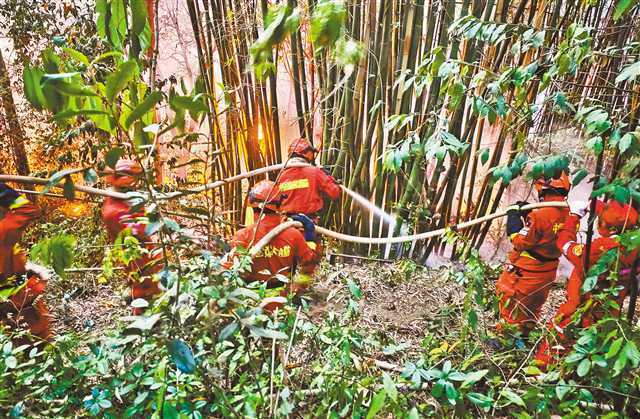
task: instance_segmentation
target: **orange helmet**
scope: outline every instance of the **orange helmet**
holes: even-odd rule
[[[563,196],[567,196],[571,187],[571,183],[567,173],[563,171],[558,177],[553,177],[548,179],[544,178],[538,179],[535,183],[535,187],[540,197],[546,193],[551,192],[555,194]]]
[[[289,146],[288,150],[289,156],[297,155],[301,156],[309,160],[313,160],[315,154],[318,150],[314,148],[311,142],[304,137],[300,137],[292,142]],[[309,153],[311,154],[309,157]]]
[[[254,208],[261,209],[265,208],[276,212],[284,197],[279,188],[273,181],[264,180],[257,183],[250,191],[248,195],[250,205]]]
[[[127,159],[120,159],[115,166],[115,170],[111,168],[107,168],[106,173],[107,171],[106,181],[111,185],[118,188],[127,188],[135,186],[144,172],[143,169],[139,163],[133,160]]]
[[[629,228],[635,226],[638,222],[638,211],[630,205],[626,204],[622,204],[614,200],[605,203],[599,199],[596,203],[596,213],[605,227],[620,229]]]

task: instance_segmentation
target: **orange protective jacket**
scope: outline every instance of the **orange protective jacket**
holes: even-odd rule
[[[150,242],[151,238],[145,234],[146,224],[133,221],[136,218],[145,215],[141,212],[132,212],[128,203],[123,200],[108,197],[103,201],[102,214],[102,219],[106,226],[109,240],[112,244],[123,229],[131,228],[133,234],[140,242],[142,246],[151,251],[155,248]],[[148,276],[159,271],[162,266],[158,263],[161,255],[157,254],[156,256],[149,255],[145,255],[136,261],[132,262],[126,269],[130,272],[139,272],[141,277]],[[157,283],[148,278],[143,281],[133,284],[132,295],[133,298],[143,298],[160,293]]]
[[[279,208],[281,212],[287,214],[303,214],[312,216],[319,212],[324,208],[324,197],[334,200],[339,198],[341,191],[340,186],[333,177],[324,172],[321,168],[313,166],[307,167],[293,167],[284,169],[278,180],[278,186],[281,191],[286,197]]]
[[[294,228],[288,228],[277,236],[254,258],[251,272],[246,274],[245,279],[249,281],[265,281],[272,285],[280,284],[275,275],[280,274],[290,279],[297,266],[303,274],[312,275],[318,263],[318,255],[306,242],[302,233]],[[248,249],[255,244],[274,228],[286,220],[283,216],[276,214],[264,214],[260,220],[252,225],[237,231],[231,243],[234,248],[241,248]]]
[[[34,204],[29,201],[23,196],[18,199],[24,203],[16,208],[9,208],[8,211],[0,221],[0,277],[25,272],[26,256],[24,251],[16,246],[22,234],[28,225],[40,217],[41,213],[40,209]]]
[[[561,253],[556,244],[558,233],[563,227],[569,212],[567,208],[548,207],[535,209],[528,214],[525,226],[520,232],[513,234],[511,238],[513,249],[509,256],[509,261],[513,266],[529,272],[549,272],[557,269]],[[564,197],[551,195],[544,198],[544,202],[555,201],[564,201]]]
[[[584,251],[585,245],[576,242],[577,232],[580,221],[579,217],[571,214],[567,219],[564,227],[558,235],[557,246],[574,266],[573,270],[567,282],[567,301],[559,307],[555,319],[560,323],[569,319],[583,301],[587,300],[591,297],[590,293],[581,296],[581,287],[586,274],[584,270],[585,256]],[[621,307],[624,299],[628,293],[631,281],[636,277],[632,272],[634,263],[638,256],[638,251],[625,252],[620,250],[618,285],[622,285],[623,289],[619,292],[617,300],[619,306]],[[591,265],[596,264],[600,257],[610,250],[621,248],[614,235],[609,237],[598,237],[592,241],[589,260]],[[598,279],[596,287],[602,289],[612,286],[607,280],[607,274]],[[584,327],[591,323],[591,318],[584,318],[583,323]],[[597,316],[598,311],[595,307],[590,311]]]

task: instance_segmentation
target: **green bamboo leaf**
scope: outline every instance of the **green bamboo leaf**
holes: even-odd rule
[[[129,128],[133,123],[155,107],[156,104],[160,102],[163,98],[163,94],[159,91],[155,91],[150,94],[137,106],[133,110],[126,119],[125,124],[125,128]]]
[[[98,96],[90,87],[84,86],[77,82],[66,82],[60,80],[51,84],[54,89],[63,94],[69,96]]]
[[[385,390],[383,389],[376,393],[371,402],[365,419],[371,419],[375,418],[378,413],[384,406],[387,394]]]
[[[501,392],[501,395],[508,399],[511,403],[515,404],[521,407],[526,408],[526,405],[521,397],[510,389],[506,389]]]
[[[135,78],[137,70],[137,64],[132,60],[123,62],[116,71],[112,73],[107,77],[106,84],[106,97],[109,102],[113,102],[118,94]]]
[[[146,4],[144,0],[130,0],[131,16],[132,23],[131,28],[132,33],[136,36],[140,35],[144,29],[148,19],[147,13]]]
[[[637,1],[638,0],[619,0],[616,4],[613,16],[614,21],[618,20],[627,12],[634,6],[636,5]]]
[[[75,49],[66,47],[62,50],[66,53],[72,58],[79,62],[79,63],[84,64],[87,68],[89,65],[89,60],[87,56],[79,51]]]
[[[622,347],[623,342],[624,344],[624,339],[622,338],[617,338],[611,345],[605,357],[606,359],[610,359],[616,356],[619,352]]]
[[[105,162],[107,166],[112,168],[115,169],[116,164],[119,159],[124,155],[125,150],[121,147],[117,147],[110,149],[105,155]]]
[[[41,86],[41,82],[44,75],[44,72],[39,68],[26,65],[23,72],[23,82],[25,95],[27,99],[36,109],[41,110],[46,106],[47,102]]]
[[[87,117],[85,116],[98,115],[109,115],[107,112],[98,110],[88,109],[78,109],[76,110],[68,110],[56,113],[54,116],[54,120],[61,122],[74,117],[82,116]]]
[[[485,165],[489,159],[490,155],[490,152],[488,147],[479,151],[480,157],[480,158],[482,165]]]
[[[127,15],[123,0],[110,0],[110,18],[107,25],[109,42],[118,50],[122,49],[127,30]]]
[[[481,407],[482,408],[488,408],[492,406],[493,400],[492,398],[483,394],[475,392],[474,392],[467,394],[467,398],[473,403]]]
[[[635,133],[630,133],[630,132],[623,135],[618,144],[619,149],[621,153],[624,153],[631,148],[635,141],[636,137]]]
[[[383,373],[383,383],[384,389],[387,395],[395,402],[397,399],[398,392],[396,386],[395,382],[392,379],[387,373]]]
[[[585,358],[578,365],[576,372],[579,377],[583,377],[587,375],[591,369],[592,364],[590,360],[591,359]]]
[[[218,337],[218,341],[221,342],[227,340],[235,334],[239,329],[239,324],[235,321],[230,323],[221,330]]]
[[[572,184],[574,187],[580,184],[584,178],[588,175],[588,171],[586,169],[582,168],[577,171],[574,175],[572,180]]]
[[[96,23],[96,27],[99,37],[105,40],[107,39],[108,22],[110,13],[110,10],[108,6],[107,0],[96,0],[95,9],[97,17]]]

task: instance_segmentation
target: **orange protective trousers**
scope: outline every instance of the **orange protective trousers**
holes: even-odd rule
[[[508,323],[516,325],[525,330],[531,330],[538,321],[541,309],[548,296],[550,288],[556,277],[556,269],[548,271],[529,271],[509,265],[503,272],[496,283],[496,292],[499,298],[499,307],[501,318]]]
[[[27,284],[18,292],[0,304],[0,321],[12,327],[26,327],[35,336],[45,339],[50,338],[52,333],[50,327],[50,315],[47,307],[42,298],[37,298],[44,293],[46,282],[36,276],[32,276],[27,279]],[[25,228],[40,216],[40,210],[36,205],[29,203],[18,208],[9,210],[0,220],[0,274],[9,277],[13,274],[24,274],[26,270],[26,256],[23,251],[15,251],[15,246]]]

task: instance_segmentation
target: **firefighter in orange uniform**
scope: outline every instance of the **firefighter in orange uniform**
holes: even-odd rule
[[[304,227],[304,234],[295,228],[288,228],[278,235],[253,258],[251,271],[243,276],[248,282],[259,281],[267,282],[270,289],[269,296],[284,296],[290,293],[298,294],[309,287],[318,261],[318,256],[315,250],[315,226],[309,218],[303,215],[295,215],[290,218],[302,223]],[[239,248],[248,249],[281,223],[285,222],[286,218],[278,213],[279,208],[284,197],[274,182],[265,180],[256,184],[249,193],[249,203],[252,207],[257,218],[254,224],[240,230],[235,235],[232,242],[232,255]],[[276,275],[282,275],[290,279],[289,285],[283,284]],[[271,303],[264,307],[268,310],[274,310],[279,304]]]
[[[565,346],[564,350],[551,349],[547,340],[541,345],[536,356],[537,361],[544,366],[554,361],[561,352],[566,352],[571,343],[564,337],[563,330],[573,321],[572,317],[582,303],[593,302],[577,322],[582,327],[587,327],[603,317],[605,313],[600,302],[592,299],[592,293],[580,294],[585,276],[585,245],[577,242],[577,231],[580,225],[580,220],[587,212],[588,202],[577,201],[570,203],[570,215],[558,235],[557,246],[574,267],[566,285],[567,301],[559,307],[550,327],[558,331],[559,344]],[[615,285],[608,277],[610,272],[600,275],[592,291],[597,292],[617,286],[622,286],[617,292],[616,303],[620,308],[631,287],[631,281],[635,280],[634,263],[638,257],[638,251],[625,252],[621,247],[617,239],[618,235],[635,227],[638,221],[638,213],[632,206],[612,201],[605,203],[597,200],[596,211],[598,218],[598,230],[600,237],[593,239],[590,249],[589,263],[592,267],[606,253],[613,250],[618,254],[618,277]],[[610,314],[619,315],[619,308]]]
[[[129,203],[124,200],[108,197],[103,201],[102,217],[107,229],[109,241],[113,244],[121,232],[126,229],[130,229],[132,234],[148,252],[137,260],[132,262],[126,267],[131,285],[131,299],[143,298],[149,301],[162,292],[158,283],[152,276],[161,270],[159,251],[150,242],[150,237],[145,234],[146,224],[134,221],[136,218],[144,215],[144,211],[133,211]],[[134,189],[138,184],[144,172],[140,164],[135,161],[121,158],[117,163],[114,170],[109,170],[106,180],[117,192],[126,192]],[[134,308],[134,314],[140,314],[142,310]]]
[[[303,214],[316,221],[319,212],[324,208],[324,197],[334,200],[339,198],[341,191],[340,186],[334,178],[319,167],[310,166],[308,167],[290,167],[283,170],[278,180],[280,190],[286,197],[280,207],[280,212],[288,215],[297,214]],[[290,143],[289,150],[290,162],[300,162],[313,164],[315,160],[315,155],[317,151],[309,141],[304,138],[299,138]]]
[[[569,209],[555,207],[539,208],[523,214],[517,205],[508,209],[507,231],[513,246],[508,262],[496,285],[496,292],[499,298],[500,315],[505,323],[516,325],[525,335],[535,326],[542,306],[547,298],[550,286],[554,282],[561,252],[556,248],[557,234],[562,228]],[[543,202],[564,201],[570,189],[570,182],[565,172],[556,178],[538,180],[535,185],[538,193],[539,200]]]
[[[45,340],[49,339],[52,334],[50,327],[50,315],[46,305],[42,298],[46,284],[45,279],[33,272],[26,270],[26,254],[17,244],[26,227],[40,217],[41,213],[40,209],[25,197],[3,183],[0,183],[0,206],[5,214],[0,220],[0,321],[12,327],[26,326],[33,335]]]

